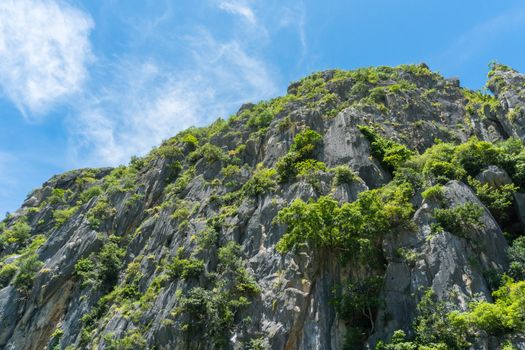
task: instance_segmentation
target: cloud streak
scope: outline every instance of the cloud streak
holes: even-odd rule
[[[5,96],[12,100],[24,115],[44,113],[58,101],[69,95],[79,92],[87,76],[86,65],[92,55],[88,37],[94,23],[89,16],[77,9],[64,3],[50,0],[3,0],[0,4],[0,72],[0,86]]]
[[[69,122],[71,159],[80,160],[76,165],[112,165],[126,163],[132,155],[142,155],[165,139],[188,127],[205,125],[219,117],[226,117],[245,102],[254,102],[276,96],[281,77],[265,59],[264,50],[271,42],[269,37],[273,31],[288,28],[298,32],[299,42],[304,52],[306,48],[306,39],[304,33],[304,7],[301,1],[283,5],[276,2],[271,4],[271,12],[278,11],[282,16],[275,18],[256,6],[263,4],[255,1],[231,0],[211,1],[210,6],[234,15],[232,23],[234,29],[229,37],[219,37],[210,27],[199,25],[185,29],[185,33],[173,36],[173,46],[177,47],[177,62],[167,62],[153,56],[142,58],[135,56],[124,56],[117,62],[112,62],[103,90],[85,101]],[[148,36],[166,38],[161,28],[149,27]],[[172,19],[163,17],[164,22]]]
[[[280,7],[281,18],[275,19],[256,5],[260,2],[243,0],[212,0],[211,6],[232,15],[233,31],[229,37],[219,37],[210,27],[197,25],[166,36],[164,24],[171,22],[177,11],[164,11],[160,17],[148,25],[135,29],[131,23],[122,22],[130,31],[130,44],[135,49],[118,57],[96,57],[96,65],[90,66],[89,79],[87,68],[93,57],[89,36],[95,25],[90,16],[61,0],[6,0],[0,3],[0,59],[7,63],[0,65],[0,87],[5,95],[15,103],[27,119],[44,114],[63,101],[69,112],[65,121],[68,137],[70,166],[100,166],[126,163],[132,155],[142,155],[165,139],[188,127],[204,125],[220,116],[225,117],[245,102],[254,102],[274,96],[278,93],[279,74],[264,60],[264,49],[269,43],[269,34],[276,28],[302,28],[304,13],[300,13],[300,21],[296,22],[293,15],[299,13],[287,5]],[[177,59],[170,63],[152,54],[136,52],[140,44],[146,44],[146,38],[159,38],[165,47],[170,47],[169,39],[177,49]],[[300,40],[305,46],[303,29]],[[280,8],[275,2],[270,8]]]
[[[219,9],[241,17],[246,21],[251,24],[255,25],[257,22],[257,20],[253,10],[247,3],[239,1],[221,1],[218,5]]]
[[[86,162],[98,165],[126,163],[132,155],[142,155],[163,140],[190,126],[200,126],[226,114],[244,102],[270,97],[277,92],[273,74],[264,62],[248,54],[239,43],[235,41],[224,43],[216,40],[209,32],[201,30],[197,35],[185,38],[188,51],[192,57],[193,64],[185,67],[173,67],[166,63],[154,61],[139,62],[129,59],[121,61],[114,67],[112,81],[101,93],[87,101],[76,117],[70,119],[70,132],[71,158],[81,160],[79,166]]]

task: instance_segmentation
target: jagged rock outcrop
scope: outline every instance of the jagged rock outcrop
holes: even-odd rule
[[[415,189],[410,200],[414,208],[411,223],[383,236],[381,244],[382,264],[379,268],[349,263],[333,252],[318,252],[307,245],[286,253],[277,252],[276,246],[288,228],[275,219],[279,212],[297,199],[307,201],[330,195],[341,204],[355,202],[359,194],[396,181],[390,163],[378,157],[376,146],[358,127],[373,126],[381,136],[420,154],[434,145],[436,139],[461,145],[472,137],[495,143],[513,136],[525,141],[523,75],[497,64],[490,73],[490,85],[498,101],[488,95],[482,98],[459,86],[459,81],[434,74],[424,65],[362,69],[355,72],[325,71],[290,85],[287,96],[267,102],[243,105],[235,116],[204,129],[191,129],[169,140],[142,159],[134,159],[128,167],[79,170],[56,176],[29,195],[21,208],[3,221],[0,251],[0,349],[214,349],[343,349],[349,326],[334,303],[339,286],[373,273],[385,275],[380,294],[383,302],[373,310],[373,326],[362,343],[371,349],[378,340],[387,340],[397,328],[411,335],[418,303],[425,290],[432,289],[438,299],[452,302],[463,311],[474,298],[492,301],[490,275],[502,274],[508,269],[507,244],[501,222],[477,196],[465,173],[443,184],[443,198],[422,198],[423,187]],[[470,202],[482,208],[478,224],[467,237],[436,228],[435,210],[442,207],[453,208]],[[495,187],[512,184],[513,178],[495,163],[477,173],[480,183]],[[523,226],[525,201],[518,188],[508,219],[517,233]],[[302,152],[294,139],[303,130],[313,130],[322,137],[316,145]],[[272,168],[286,169],[283,159],[295,162],[306,161],[286,180],[272,172]],[[504,345],[498,337],[485,337],[473,346],[489,350]],[[352,180],[338,181],[337,165],[352,170]]]

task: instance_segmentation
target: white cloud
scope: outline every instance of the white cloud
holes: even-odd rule
[[[86,65],[92,55],[88,36],[93,26],[93,22],[87,14],[59,0],[1,0],[0,8],[0,85],[4,94],[15,103],[24,115],[33,114],[42,114],[63,98],[79,91],[87,76]]]
[[[290,27],[294,28],[297,32],[301,46],[302,52],[301,56],[301,60],[303,59],[306,53],[307,47],[307,43],[305,29],[305,9],[304,4],[301,0],[292,4],[288,7],[283,7],[280,14],[279,19],[279,27]]]
[[[233,1],[223,1],[219,2],[218,7],[222,10],[242,17],[243,19],[252,24],[256,24],[257,20],[253,10],[247,3],[240,1]]]
[[[78,116],[70,122],[70,141],[73,159],[77,160],[77,164],[110,165],[126,163],[132,155],[142,155],[165,139],[186,128],[205,124],[237,108],[244,102],[267,98],[276,93],[276,85],[270,69],[261,61],[248,54],[238,42],[220,43],[204,30],[199,35],[186,39],[188,50],[192,55],[193,62],[190,66],[176,67],[156,62],[139,62],[127,60],[121,61],[114,69],[113,81],[105,90],[82,107]]]

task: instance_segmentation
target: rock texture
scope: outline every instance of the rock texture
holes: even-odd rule
[[[456,80],[443,78],[421,65],[384,69],[391,77],[363,83],[352,76],[337,78],[337,71],[318,72],[313,78],[327,82],[325,90],[307,100],[290,99],[277,109],[268,124],[254,130],[245,116],[258,107],[247,103],[229,122],[217,122],[208,129],[207,137],[214,148],[197,156],[193,142],[176,140],[177,152],[168,153],[169,141],[142,160],[134,160],[127,169],[83,169],[56,176],[31,193],[20,209],[4,220],[6,230],[22,219],[29,225],[31,238],[41,234],[45,240],[35,251],[39,265],[29,288],[21,289],[12,278],[0,290],[0,349],[64,349],[68,348],[111,349],[205,349],[218,348],[245,349],[342,349],[346,330],[332,302],[334,286],[361,272],[335,258],[324,258],[307,249],[282,255],[274,248],[286,229],[274,221],[277,212],[297,198],[308,199],[331,194],[341,203],[354,201],[361,192],[384,185],[392,180],[392,173],[372,156],[370,143],[358,129],[358,125],[379,126],[383,135],[420,153],[435,143],[435,139],[460,143],[473,136],[490,141],[504,140],[513,135],[525,141],[525,75],[499,66],[491,70],[489,85],[500,104],[499,108],[469,111],[465,91]],[[476,232],[476,239],[468,240],[445,231],[437,234],[431,232],[433,200],[424,200],[419,195],[414,198],[415,211],[413,228],[385,238],[383,244],[385,277],[381,295],[385,302],[375,315],[375,328],[367,343],[370,348],[378,339],[387,339],[395,329],[404,329],[409,335],[417,304],[424,290],[431,287],[439,298],[451,298],[463,309],[474,296],[492,300],[487,273],[502,272],[507,268],[506,254],[507,244],[500,227],[485,207],[482,217],[483,228]],[[189,338],[184,331],[185,316],[180,313],[181,297],[197,285],[219,294],[221,280],[228,281],[228,272],[218,265],[218,249],[231,240],[239,244],[242,267],[261,290],[245,306],[237,308],[223,343],[214,343],[204,335]],[[322,147],[314,157],[329,167],[348,164],[361,178],[351,184],[333,185],[333,172],[321,172],[314,184],[307,177],[279,185],[272,191],[239,198],[237,192],[259,166],[272,168],[288,151],[296,134],[308,127],[323,136]],[[84,283],[78,271],[78,263],[99,255],[111,243],[111,236],[120,237],[115,246],[122,250],[114,283]],[[205,275],[192,279],[166,278],[164,266],[176,256],[181,248],[204,262]],[[483,206],[467,184],[455,181],[445,185],[445,197],[453,206],[468,202]],[[490,167],[479,175],[480,182],[498,186],[510,183],[510,177],[501,169]],[[0,251],[1,267],[25,256],[16,245],[5,245]],[[218,235],[217,246],[199,250],[195,241],[212,226]],[[366,100],[367,92],[375,86],[397,86],[401,81],[410,88],[393,88],[373,100]],[[132,280],[135,289],[114,299],[103,298]],[[519,192],[516,196],[521,220],[525,220],[525,200]],[[401,248],[412,252],[410,261],[400,258],[397,253]],[[231,175],[225,169],[235,157],[238,169]],[[501,346],[496,340],[491,343],[487,341],[478,347],[487,349]],[[297,95],[300,84],[291,84],[288,96]],[[220,150],[224,156],[213,154],[214,149]],[[231,209],[233,200],[239,205]],[[86,314],[94,319],[90,324]]]

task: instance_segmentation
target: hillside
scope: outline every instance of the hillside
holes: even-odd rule
[[[477,349],[525,349],[525,89],[525,76],[504,65],[492,64],[487,85],[493,94],[462,89],[458,79],[446,79],[423,64],[319,72],[290,85],[286,96],[254,104],[244,104],[235,115],[204,128],[187,129],[128,165],[116,168],[82,169],[55,176],[29,195],[21,207],[0,223],[0,349]]]

